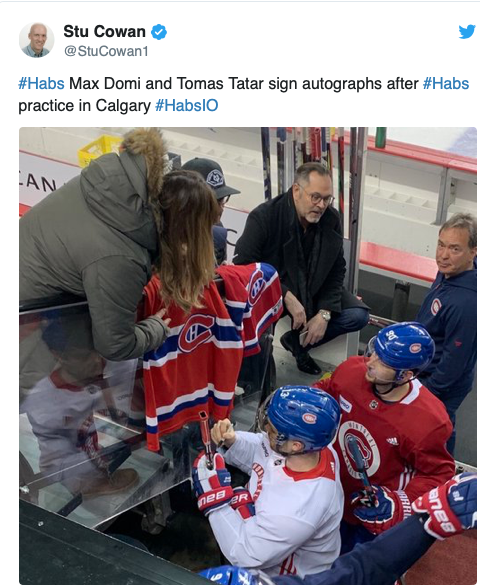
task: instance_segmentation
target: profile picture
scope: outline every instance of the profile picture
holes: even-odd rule
[[[53,48],[54,42],[54,36],[52,31],[45,23],[39,22],[32,22],[21,29],[19,42],[22,52],[29,57],[38,58],[47,56]]]

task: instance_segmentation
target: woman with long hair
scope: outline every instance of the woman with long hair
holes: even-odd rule
[[[161,295],[167,306],[171,301],[188,313],[192,307],[197,307],[204,288],[214,277],[214,251],[211,231],[218,214],[218,207],[212,190],[197,172],[180,170],[166,174],[158,204],[159,230],[159,256],[155,264],[155,268],[161,283]],[[157,217],[157,210],[153,211]]]

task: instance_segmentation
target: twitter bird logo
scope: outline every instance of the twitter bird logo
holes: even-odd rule
[[[471,25],[471,24],[466,27],[468,28],[464,28],[460,26],[459,27],[460,34],[462,35],[462,36],[458,38],[465,39],[466,39],[470,38],[473,34],[476,27],[476,25]]]

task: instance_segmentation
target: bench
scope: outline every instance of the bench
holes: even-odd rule
[[[429,287],[435,279],[438,269],[434,259],[367,242],[361,242],[359,263],[363,270],[393,278],[395,279],[395,284],[391,320],[370,314],[369,324],[381,328],[395,322],[404,320],[409,299],[410,283]]]
[[[429,286],[434,280],[438,271],[435,259],[430,258],[369,242],[361,242],[360,249],[360,267],[364,270],[378,274],[387,276],[425,286]]]

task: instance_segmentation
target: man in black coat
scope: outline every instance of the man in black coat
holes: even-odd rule
[[[331,178],[328,171],[319,163],[312,162],[302,165],[295,174],[295,182],[288,192],[260,205],[249,214],[244,231],[236,246],[233,262],[237,264],[246,264],[254,262],[265,262],[274,266],[278,272],[281,280],[285,311],[292,319],[292,329],[281,337],[282,346],[294,355],[299,370],[312,374],[319,374],[322,370],[308,353],[309,349],[319,346],[344,333],[358,331],[367,324],[369,315],[367,306],[343,288],[346,265],[343,254],[343,232],[338,212],[329,205],[333,202]]]

